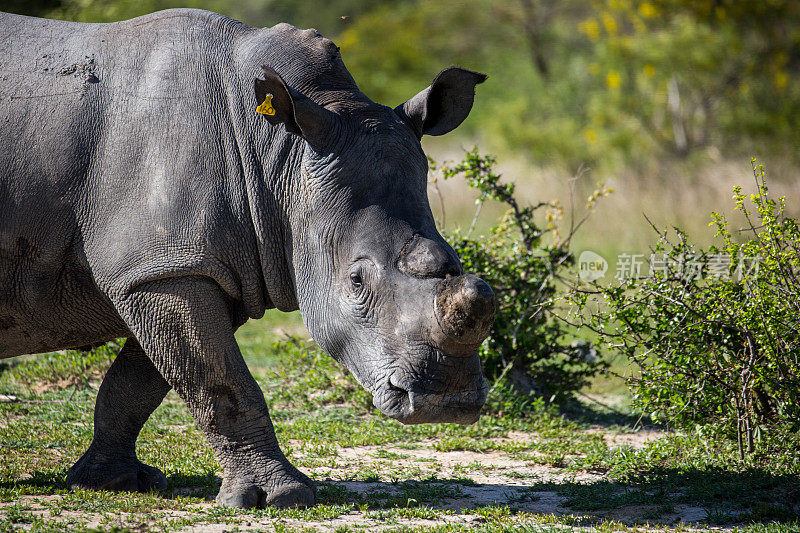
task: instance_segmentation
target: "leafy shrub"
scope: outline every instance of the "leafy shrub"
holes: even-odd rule
[[[514,183],[501,183],[499,174],[494,170],[495,157],[481,154],[474,147],[461,163],[438,166],[432,162],[431,169],[440,172],[444,180],[462,176],[471,188],[479,191],[478,205],[489,199],[505,203],[510,208],[499,224],[485,236],[473,237],[471,232],[455,231],[449,238],[465,269],[483,278],[494,290],[497,302],[496,318],[488,339],[479,349],[487,378],[496,382],[507,376],[518,391],[532,391],[546,399],[563,400],[586,384],[604,365],[598,358],[587,354],[582,344],[568,344],[565,324],[552,315],[559,290],[557,283],[574,262],[568,247],[569,237],[559,243],[558,226],[561,210],[557,203],[542,202],[536,205],[520,205],[514,197]],[[535,216],[540,208],[547,208],[546,219],[548,226],[543,228],[536,223]],[[590,199],[588,210],[592,208],[596,199],[610,191],[600,188]],[[544,239],[549,232],[551,239]]]
[[[587,318],[589,327],[597,331],[610,347],[620,350],[641,368],[641,375],[631,380],[637,404],[657,419],[686,427],[708,423],[737,438],[741,455],[756,448],[757,443],[800,429],[800,280],[800,231],[796,220],[785,215],[785,198],[775,200],[769,195],[764,168],[752,161],[757,190],[750,197],[751,209],[739,187],[734,189],[735,207],[743,213],[748,224],[740,234],[731,231],[729,222],[720,213],[711,213],[721,245],[702,250],[692,244],[685,232],[659,233],[648,277],[631,278],[610,286],[594,285],[594,289],[577,291],[574,300],[585,311],[593,293],[606,305]]]

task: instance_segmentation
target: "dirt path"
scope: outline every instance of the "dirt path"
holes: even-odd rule
[[[437,451],[431,446],[432,442],[424,442],[415,447],[367,446],[339,449],[335,468],[321,467],[311,468],[316,479],[339,486],[368,498],[376,493],[399,494],[398,484],[407,479],[423,479],[427,476],[441,480],[452,480],[458,487],[458,496],[443,498],[431,507],[454,513],[431,521],[402,521],[403,525],[433,525],[447,523],[484,523],[485,517],[469,512],[477,508],[493,506],[507,506],[519,513],[543,516],[581,515],[563,504],[568,499],[551,490],[540,490],[539,486],[549,483],[558,484],[567,483],[590,484],[604,479],[601,473],[582,472],[576,473],[564,468],[556,468],[513,457],[503,451],[490,451],[483,453],[471,451]],[[660,515],[653,522],[658,525],[695,524],[707,517],[705,508],[686,506],[674,506],[672,511]],[[616,520],[630,524],[645,522],[641,517],[653,515],[658,506],[632,505],[605,512],[593,512],[593,516]],[[632,434],[602,434],[610,445],[625,445],[640,449],[648,442],[663,436],[661,432],[644,431]],[[370,529],[380,526],[380,522],[368,520],[370,513],[354,512],[328,523],[317,525],[323,530],[349,524],[368,525]],[[380,481],[348,481],[353,475],[365,471],[373,472]],[[508,437],[497,441],[519,441],[533,437],[528,434],[512,432]],[[474,482],[458,483],[464,479]]]
[[[484,453],[464,450],[437,451],[435,438],[403,446],[367,446],[344,448],[330,447],[328,456],[304,452],[300,442],[290,442],[291,458],[320,483],[320,492],[324,502],[345,505],[329,516],[282,516],[263,511],[251,513],[221,511],[208,502],[177,509],[161,509],[148,513],[123,513],[58,511],[60,499],[68,496],[22,496],[13,502],[0,505],[7,508],[13,504],[48,523],[77,524],[92,528],[128,528],[142,531],[151,529],[208,532],[292,529],[309,529],[322,531],[351,530],[375,531],[400,528],[426,528],[448,524],[466,530],[489,524],[551,525],[557,528],[592,529],[592,525],[619,523],[620,527],[647,530],[679,527],[691,529],[707,516],[704,508],[676,504],[667,509],[639,503],[589,512],[574,511],[567,503],[568,497],[552,487],[567,484],[591,484],[603,480],[603,474],[583,471],[576,472],[539,463],[535,455],[492,450]],[[657,432],[642,431],[634,434],[601,433],[609,445],[639,448],[663,435]],[[496,447],[538,438],[535,434],[513,432],[506,437],[491,440]]]

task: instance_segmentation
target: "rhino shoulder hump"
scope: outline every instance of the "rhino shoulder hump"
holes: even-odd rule
[[[296,46],[310,51],[313,55],[308,59],[327,60],[331,60],[339,57],[339,47],[334,44],[331,40],[325,37],[317,30],[313,28],[305,29],[301,29],[284,22],[267,29],[271,32],[278,33],[283,40]]]

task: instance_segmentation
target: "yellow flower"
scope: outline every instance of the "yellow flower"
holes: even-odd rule
[[[649,3],[645,2],[640,4],[638,10],[640,15],[645,18],[652,18],[658,16],[658,11],[655,6]]]
[[[653,77],[655,74],[655,67],[651,64],[645,64],[643,68],[643,74],[648,77]]]
[[[589,128],[585,128],[583,131],[583,136],[587,143],[591,144],[595,144],[597,141],[597,135],[595,131],[593,129]]]
[[[591,18],[582,22],[580,26],[580,30],[593,42],[597,42],[600,37],[600,30],[599,25],[595,19]]]
[[[788,76],[785,71],[781,70],[775,73],[774,78],[774,83],[777,88],[782,89],[787,85],[788,81]]]
[[[621,76],[617,71],[613,70],[607,74],[606,79],[606,86],[610,89],[617,89],[621,84]]]
[[[617,25],[616,21],[612,15],[608,13],[603,13],[602,18],[603,24],[607,32],[611,35],[617,34]]]

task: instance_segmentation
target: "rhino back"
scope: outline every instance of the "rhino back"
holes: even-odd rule
[[[108,297],[151,279],[182,275],[212,276],[235,299],[246,293],[255,313],[264,306],[260,267],[254,246],[236,134],[228,116],[231,95],[223,81],[233,68],[230,48],[235,36],[251,29],[219,15],[192,10],[171,10],[125,22],[110,24],[79,24],[2,14],[0,18],[0,45],[10,52],[0,58],[0,188],[0,320],[0,356],[25,352],[56,348],[65,343],[84,343],[125,331]]]

